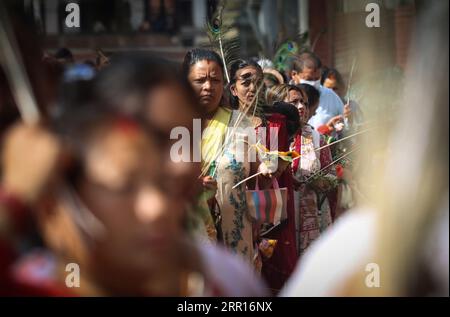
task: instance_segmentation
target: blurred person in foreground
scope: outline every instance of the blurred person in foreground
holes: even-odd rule
[[[264,288],[245,265],[222,249],[208,244],[200,244],[190,232],[195,223],[191,220],[193,211],[191,206],[198,191],[199,164],[186,162],[175,163],[170,156],[170,149],[174,141],[169,137],[173,127],[184,127],[192,132],[193,119],[202,115],[188,84],[180,80],[174,68],[166,62],[140,55],[123,57],[113,64],[93,82],[70,84],[65,89],[77,89],[77,93],[60,101],[49,130],[41,126],[17,125],[6,134],[3,150],[0,213],[0,252],[1,256],[0,291],[3,295],[86,296],[130,295],[141,296],[264,296]],[[27,222],[35,221],[46,247],[18,257],[18,244],[27,234]],[[70,262],[79,265],[79,287],[71,288],[67,286],[67,266]],[[122,85],[123,89],[113,91],[115,102],[106,104],[101,90],[108,88],[109,84]]]

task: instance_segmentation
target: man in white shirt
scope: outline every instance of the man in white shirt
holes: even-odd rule
[[[344,104],[336,93],[332,90],[324,87],[320,84],[321,74],[321,69],[322,65],[320,59],[313,53],[309,52],[305,52],[292,59],[289,68],[289,75],[291,79],[291,83],[297,85],[302,83],[311,85],[320,91],[320,97],[319,106],[315,114],[308,123],[316,129],[320,126],[328,123],[329,120],[337,116],[342,116],[344,111]]]

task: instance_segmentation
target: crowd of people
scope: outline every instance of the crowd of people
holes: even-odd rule
[[[364,114],[357,102],[348,98],[347,85],[338,70],[326,67],[314,52],[306,50],[290,55],[281,71],[266,59],[237,59],[226,65],[221,55],[212,49],[196,48],[188,51],[181,65],[144,53],[127,53],[108,56],[99,50],[97,61],[76,62],[69,49],[61,49],[55,54],[28,54],[23,50],[30,45],[26,36],[17,35],[18,42],[41,118],[38,125],[20,121],[23,115],[8,67],[0,68],[1,141],[0,230],[0,295],[82,296],[123,295],[159,296],[272,296],[297,294],[291,279],[295,270],[308,265],[308,252],[323,235],[327,237],[337,221],[357,203],[358,183],[353,177],[353,152],[358,149],[360,132],[366,128]],[[171,132],[181,126],[194,137],[196,119],[201,121],[202,139],[191,142],[191,154],[200,146],[201,160],[173,160],[171,149],[176,141]],[[255,205],[248,192],[265,193],[266,202],[278,203],[285,216],[277,222],[267,222],[249,213]],[[78,265],[80,282],[77,287],[67,287],[67,264]],[[271,208],[259,201],[256,207]],[[257,153],[254,159],[248,154],[253,151]]]
[[[14,161],[35,146],[39,155],[22,162],[5,162],[1,170],[4,175],[3,190],[8,194],[3,206],[11,208],[11,201],[18,202],[12,210],[33,210],[44,245],[53,251],[27,256],[17,269],[21,283],[33,283],[32,273],[45,267],[54,267],[52,274],[64,272],[62,265],[73,262],[81,265],[82,291],[91,292],[100,289],[97,283],[113,292],[176,295],[183,271],[200,271],[212,285],[208,291],[223,291],[227,280],[211,281],[198,262],[202,252],[209,253],[208,261],[216,260],[222,264],[207,265],[214,268],[214,277],[238,274],[215,246],[223,246],[251,267],[255,274],[265,280],[273,295],[277,294],[292,273],[301,254],[332,223],[338,212],[337,195],[338,177],[331,166],[327,170],[326,175],[305,181],[334,160],[325,139],[308,122],[314,121],[332,128],[344,119],[344,105],[334,92],[319,85],[321,92],[307,81],[319,80],[321,65],[317,57],[310,51],[294,57],[292,83],[275,85],[265,91],[263,71],[256,61],[237,60],[229,69],[231,83],[225,84],[225,67],[220,56],[212,50],[194,49],[188,52],[182,66],[142,54],[113,55],[109,64],[93,68],[91,63],[75,63],[69,50],[63,49],[53,56],[46,56],[44,63],[61,70],[60,92],[53,109],[48,109],[48,124],[44,127],[16,126],[5,135],[4,157]],[[287,219],[264,236],[260,235],[264,224],[253,221],[248,214],[246,191],[255,187],[257,181],[261,188],[271,189],[272,178],[276,178],[280,187],[287,189]],[[278,128],[276,152],[296,151],[301,158],[291,163],[279,163],[273,171],[261,159],[240,161],[254,144],[247,143],[238,154],[236,144],[250,137],[236,132],[236,126],[255,129],[257,136],[261,128]],[[201,144],[202,164],[173,162],[169,156],[171,142],[170,133],[173,128],[183,126],[193,131],[193,118],[201,118],[203,126],[213,132],[204,135]],[[235,282],[231,294],[268,295],[266,287],[248,281],[251,274],[242,274],[242,286]],[[237,183],[260,171],[261,175],[234,188]],[[190,238],[186,228],[189,218],[193,218],[191,231],[196,233]],[[320,100],[325,93],[334,98],[332,105]],[[264,249],[269,240],[276,244],[271,253]],[[159,278],[167,284],[157,288]],[[40,170],[39,176],[26,169]],[[200,239],[203,243],[197,245],[192,239]],[[65,167],[61,167],[63,154]],[[350,111],[345,118],[351,118]]]

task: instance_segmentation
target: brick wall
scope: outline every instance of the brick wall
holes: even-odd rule
[[[397,8],[395,12],[395,41],[396,51],[395,56],[396,64],[402,68],[406,66],[411,39],[414,31],[415,25],[415,21],[416,11],[414,5],[409,5],[411,6],[406,6]]]
[[[393,21],[393,12],[388,10],[382,10],[380,14],[381,28],[368,28],[365,23],[366,16],[367,12],[336,13],[334,26],[335,34],[333,43],[335,55],[333,62],[334,66],[346,77],[349,75],[353,61],[359,65],[358,70],[361,72],[372,72],[395,65],[395,35]]]
[[[311,46],[315,41],[314,51],[321,59],[323,64],[327,65],[331,65],[333,61],[332,51],[333,45],[333,31],[330,24],[330,14],[332,11],[334,0],[314,0],[309,2],[309,20],[310,36]]]
[[[72,50],[77,60],[81,61],[94,58],[96,49],[100,48],[109,53],[124,51],[147,51],[172,60],[181,61],[185,54],[187,49],[178,43],[174,43],[169,36],[160,34],[134,34],[130,35],[71,35],[47,36],[44,40],[44,47],[47,51],[52,52],[61,47],[66,47]]]
[[[407,55],[415,20],[415,10],[413,5],[401,6],[393,10],[380,8],[381,28],[367,28],[365,24],[367,13],[363,11],[346,13],[337,11],[338,2],[334,0],[315,0],[310,2],[310,34],[311,44],[317,39],[314,51],[318,54],[324,65],[335,67],[343,74],[344,78],[348,77],[354,59],[365,67],[358,69],[362,72],[372,72],[386,68],[396,66],[404,67],[407,61]],[[326,32],[318,36],[322,31]]]

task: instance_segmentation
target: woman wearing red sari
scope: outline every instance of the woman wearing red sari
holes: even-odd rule
[[[277,293],[283,286],[292,273],[297,261],[297,255],[295,237],[295,214],[292,170],[287,167],[277,179],[280,187],[284,187],[288,189],[287,207],[287,221],[283,224],[271,231],[265,238],[277,240],[277,244],[271,257],[267,259],[263,259],[263,276],[266,280],[273,291]],[[284,109],[278,109],[283,105],[285,109],[290,105],[284,104],[278,104],[278,106],[274,105],[272,110],[277,112],[266,114],[267,125],[266,126],[267,130],[274,128],[278,128],[278,151],[284,152],[289,151],[289,138],[292,131],[288,128],[287,111],[283,111]],[[270,149],[270,140],[268,136],[266,143]],[[279,112],[286,112],[284,114]]]
[[[278,144],[276,149],[272,148],[270,133],[266,133],[265,145],[268,149],[283,152],[289,151],[290,138],[294,135],[298,128],[299,119],[297,110],[293,106],[283,103],[261,107],[254,100],[256,96],[261,96],[263,92],[263,73],[258,64],[246,61],[238,61],[231,66],[230,75],[231,80],[230,87],[232,104],[248,114],[254,114],[252,121],[259,137],[263,136],[263,127],[268,131],[272,129],[277,129],[276,139]],[[265,238],[278,241],[272,255],[269,259],[262,257],[262,274],[274,294],[278,293],[292,273],[297,261],[297,257],[295,237],[295,221],[292,171],[283,160],[279,160],[278,170],[272,175],[278,179],[279,187],[284,187],[288,189],[287,208],[287,221],[271,231]],[[268,183],[267,178],[260,178],[260,183]]]

